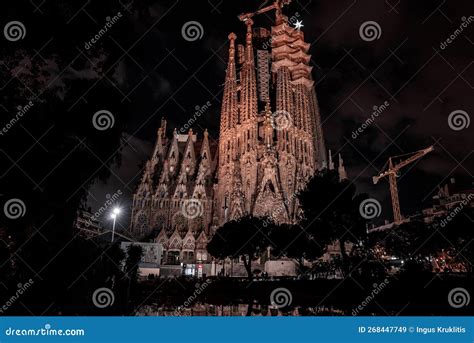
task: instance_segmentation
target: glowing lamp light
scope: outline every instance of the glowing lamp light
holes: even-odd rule
[[[118,216],[121,211],[119,208],[114,208],[112,211],[112,215],[111,213],[110,217],[113,221],[112,230],[112,236],[111,240],[113,244],[114,241],[115,231],[115,228],[116,220]]]

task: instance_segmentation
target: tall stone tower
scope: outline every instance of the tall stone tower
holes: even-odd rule
[[[282,14],[282,6],[289,1],[278,0],[271,5],[254,13],[239,16],[246,26],[245,45],[236,45],[236,34],[229,34],[229,55],[222,104],[219,142],[218,183],[215,198],[214,220],[218,226],[247,214],[258,216],[270,216],[277,222],[295,222],[298,217],[298,206],[295,193],[302,188],[317,169],[327,167],[326,152],[316,94],[309,64],[311,57],[308,53],[310,44],[305,42],[303,32],[291,26],[287,16]],[[271,9],[276,10],[275,22],[271,29],[254,28],[253,16]]]
[[[277,223],[292,223],[299,219],[300,209],[296,194],[316,171],[323,168],[335,169],[331,154],[327,158],[317,100],[310,65],[309,44],[305,42],[303,32],[291,26],[287,17],[282,14],[282,7],[290,0],[278,0],[254,13],[239,16],[245,25],[245,38],[241,45],[237,43],[237,37],[233,32],[229,36],[229,56],[225,79],[220,121],[219,144],[209,139],[207,131],[199,136],[191,130],[186,134],[167,129],[167,122],[163,119],[157,133],[156,143],[152,154],[146,164],[141,181],[133,197],[130,230],[136,239],[151,239],[163,245],[163,263],[172,265],[200,263],[211,259],[206,250],[206,244],[218,228],[226,222],[247,215],[272,217]],[[252,16],[275,9],[276,14],[273,27],[267,28],[255,28]],[[338,171],[341,179],[347,178],[342,159],[339,155]]]

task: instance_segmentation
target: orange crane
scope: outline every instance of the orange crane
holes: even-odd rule
[[[383,171],[378,175],[373,177],[373,183],[377,184],[379,180],[387,176],[388,176],[389,180],[390,189],[393,212],[394,220],[395,223],[400,223],[402,220],[400,209],[397,182],[397,175],[401,168],[421,158],[435,149],[432,145],[427,148],[415,152],[392,157],[389,158],[389,159],[382,169]],[[408,155],[412,155],[411,156],[397,163],[394,163],[394,160]]]
[[[263,13],[264,13],[273,9],[276,9],[277,11],[281,11],[281,9],[284,5],[288,5],[291,1],[292,0],[276,0],[273,4],[262,8],[252,13],[245,13],[238,16],[239,19],[244,22],[249,19],[256,15]]]

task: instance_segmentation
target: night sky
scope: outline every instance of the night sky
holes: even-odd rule
[[[384,164],[388,157],[418,150],[434,144],[435,152],[406,168],[398,179],[402,213],[409,214],[428,206],[439,185],[455,177],[458,188],[471,188],[474,159],[472,155],[473,124],[461,130],[450,129],[448,118],[453,111],[465,111],[465,118],[470,120],[474,109],[473,101],[474,69],[473,65],[474,23],[472,1],[464,0],[452,1],[370,1],[295,0],[283,12],[290,17],[296,15],[303,22],[306,41],[311,43],[312,65],[327,147],[335,153],[342,153],[349,176],[356,184],[360,192],[367,192],[382,203],[382,218],[392,218],[389,189],[386,180],[374,186],[371,179]],[[110,83],[115,93],[113,98],[106,97],[102,99],[104,109],[120,107],[126,113],[121,164],[113,167],[111,177],[104,182],[97,182],[89,191],[88,205],[98,209],[105,201],[107,196],[120,189],[124,194],[119,200],[123,207],[130,207],[131,197],[141,177],[141,169],[151,153],[161,117],[167,117],[169,129],[182,127],[194,114],[196,107],[211,103],[210,107],[192,126],[199,136],[206,127],[215,141],[218,137],[219,116],[228,48],[227,34],[235,31],[241,44],[244,36],[244,26],[237,18],[238,14],[255,10],[266,2],[245,0],[231,1],[98,1],[57,4],[26,2],[21,6],[13,1],[2,14],[2,27],[12,19],[25,22],[28,33],[23,43],[40,52],[48,67],[44,80],[36,75],[36,81],[55,80],[53,90],[58,96],[77,98],[77,107],[91,96],[100,97],[92,87],[97,81]],[[359,27],[368,20],[378,23],[382,32],[377,40],[366,41],[361,38]],[[186,41],[180,29],[189,21],[198,21],[204,29],[200,40]],[[105,25],[107,16],[112,17],[119,12],[123,15],[100,40],[87,50],[84,45]],[[367,129],[353,139],[352,134],[372,114],[374,106],[380,106],[386,102],[388,106]],[[90,57],[89,63],[73,64],[65,71],[50,62],[59,59],[65,65],[81,52]],[[8,66],[32,57],[15,54],[12,44],[3,40],[1,44],[9,44]],[[77,79],[86,80],[83,90],[70,94],[69,82]],[[268,17],[262,15],[255,20],[255,26],[268,26],[274,16],[272,11]],[[55,32],[55,22],[48,21],[54,8],[62,32]],[[450,43],[442,44],[461,27],[464,19],[466,28]],[[31,27],[27,25],[32,16],[36,22],[46,21],[44,26]],[[22,77],[30,72],[9,67],[11,73]],[[103,74],[98,65],[105,60],[111,65]],[[44,49],[40,49],[52,36],[56,37]],[[118,223],[123,227],[129,226],[127,220]]]

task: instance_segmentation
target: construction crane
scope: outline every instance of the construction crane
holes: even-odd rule
[[[383,178],[388,176],[389,180],[390,189],[393,212],[394,220],[395,223],[400,223],[402,219],[400,208],[398,190],[396,178],[401,168],[421,158],[435,149],[432,145],[427,148],[415,152],[392,157],[389,158],[389,159],[382,169],[382,172],[378,175],[373,177],[373,183],[377,184],[379,180]],[[411,156],[397,163],[394,163],[394,160],[410,155]]]
[[[238,16],[239,19],[244,22],[256,15],[267,12],[271,10],[276,9],[277,11],[281,11],[281,9],[284,5],[288,5],[291,1],[292,0],[276,0],[272,5],[266,6],[260,9],[255,12],[249,13],[245,13]]]

